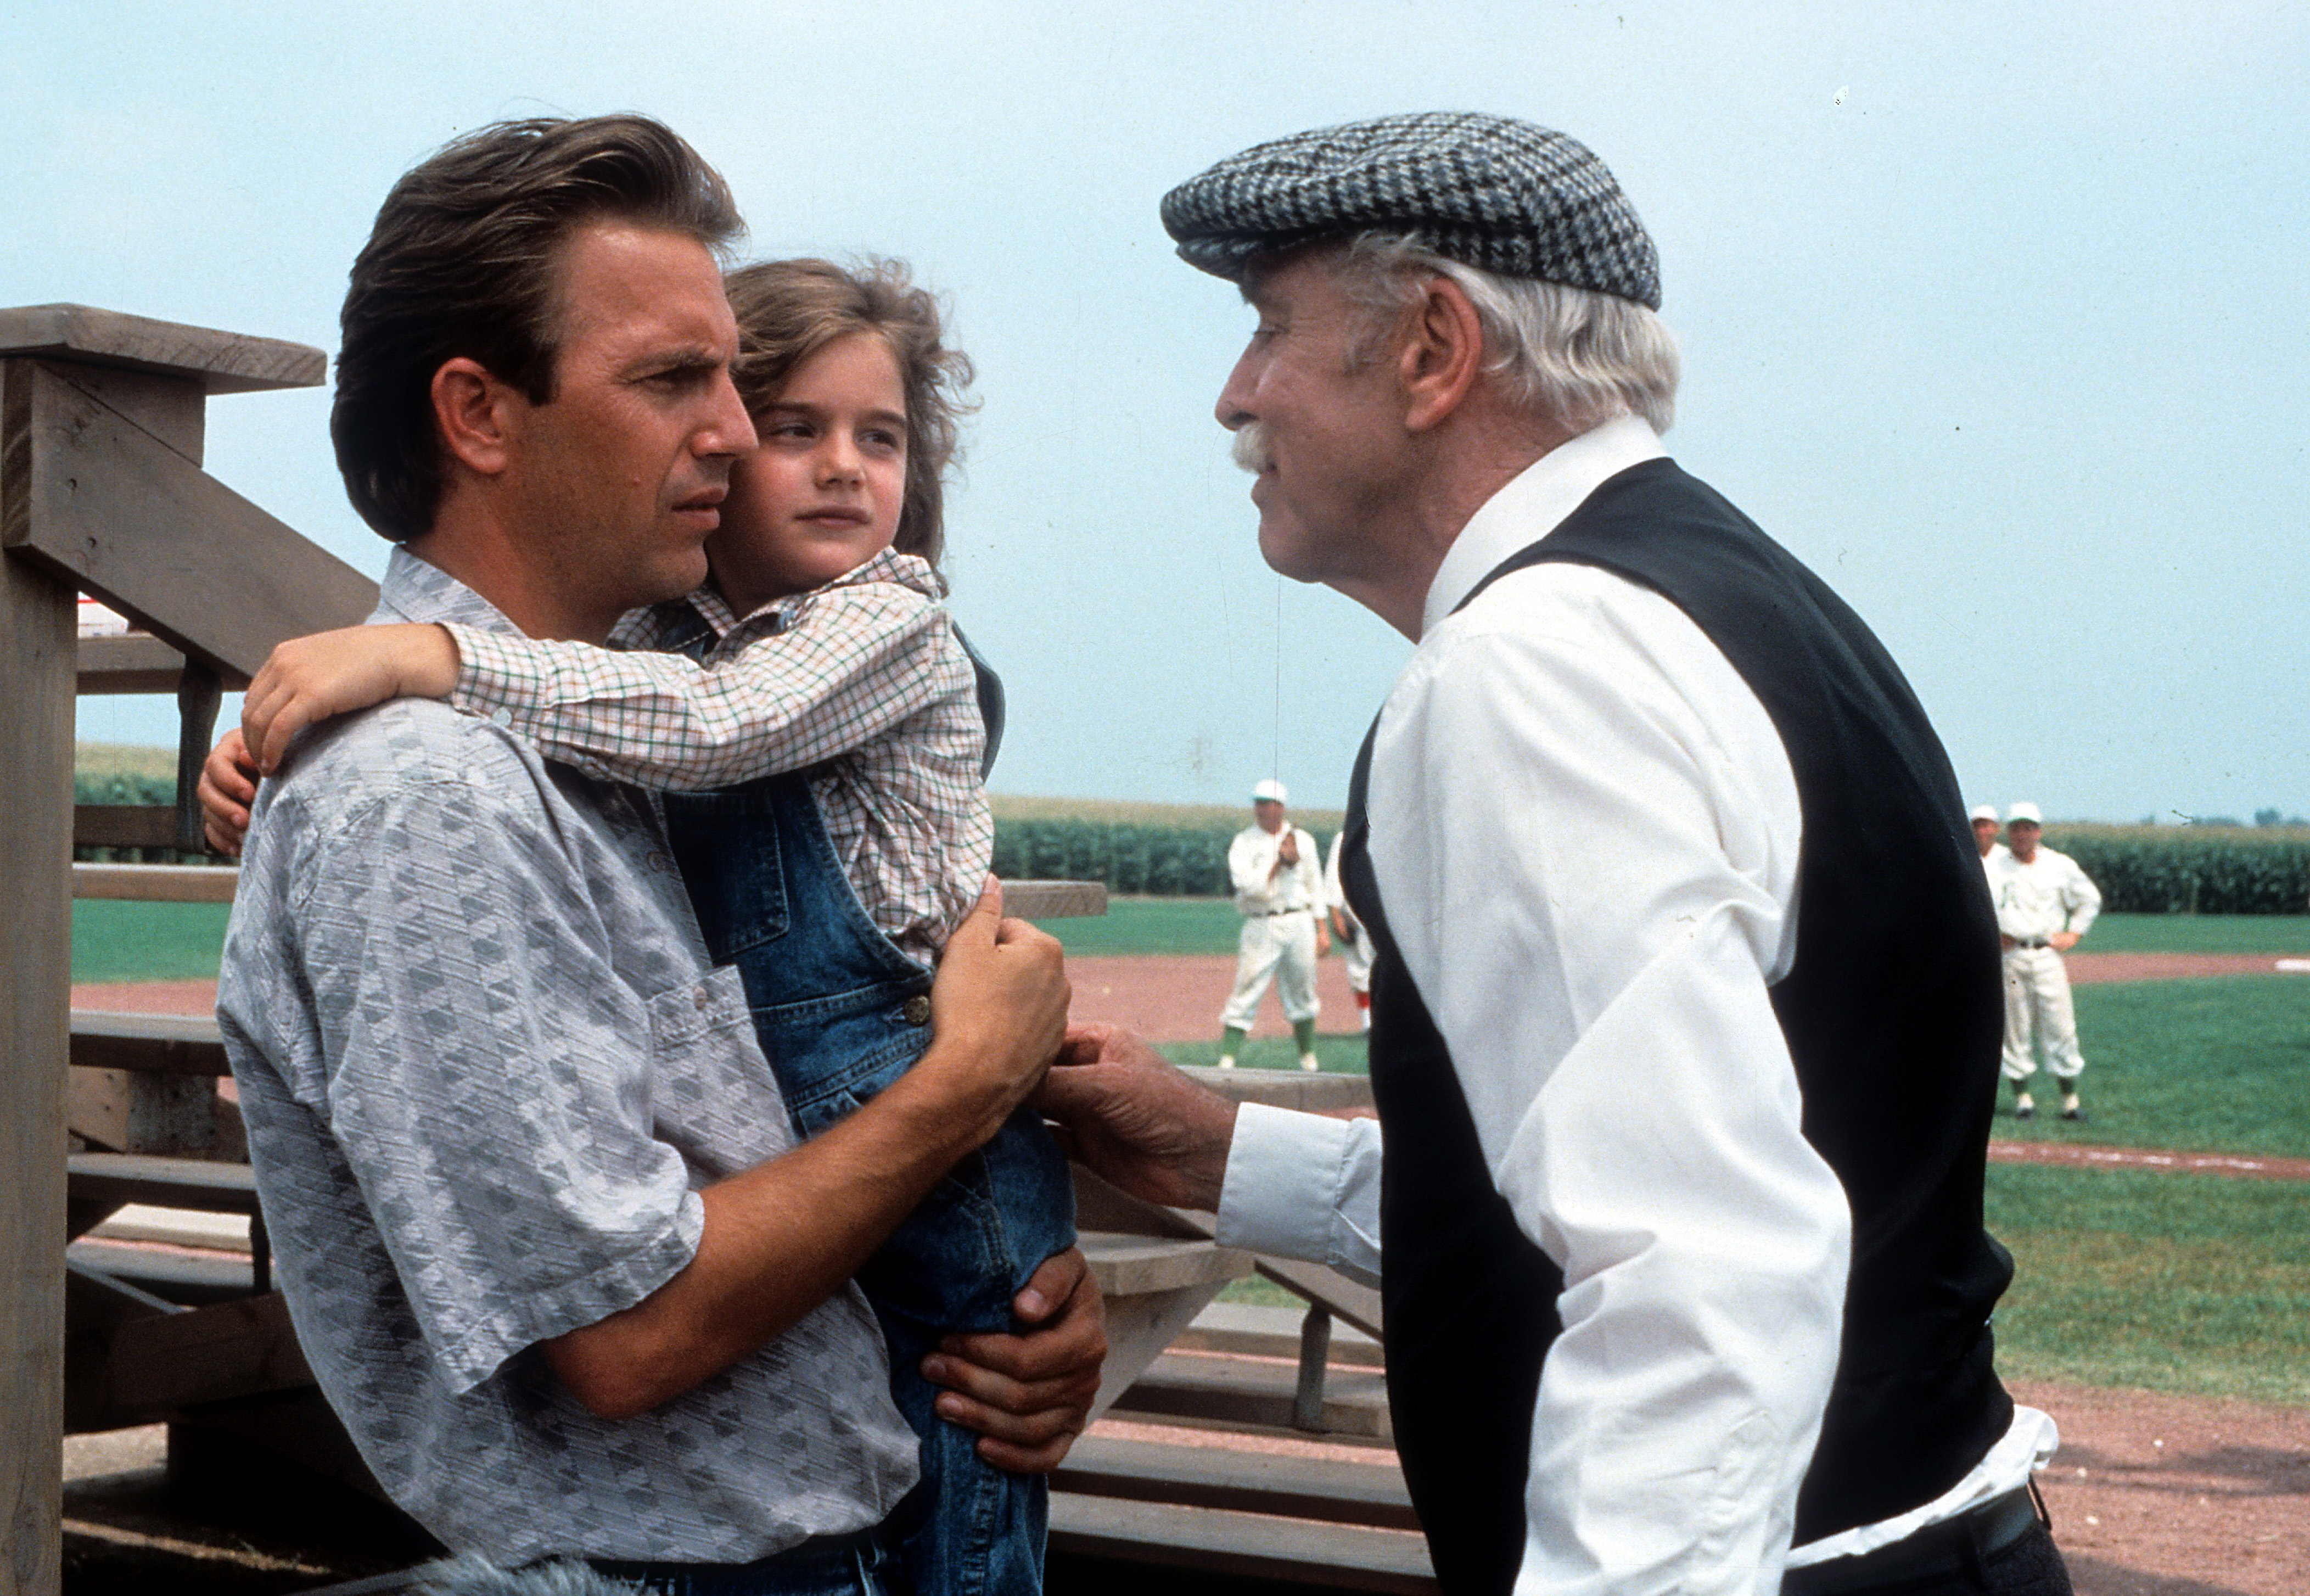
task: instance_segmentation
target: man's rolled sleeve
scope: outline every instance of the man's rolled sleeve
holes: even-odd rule
[[[1222,1188],[1216,1234],[1220,1245],[1328,1265],[1376,1286],[1379,1278],[1378,1210],[1381,1144],[1376,1120],[1346,1120],[1246,1103],[1239,1107]]]
[[[542,811],[501,802],[467,782],[414,782],[366,810],[319,847],[296,915],[325,1028],[320,1080],[307,1084],[307,1106],[325,1119],[367,1203],[430,1357],[453,1391],[471,1389],[519,1350],[632,1306],[686,1265],[702,1236],[703,1208],[679,1151],[651,1135],[652,1014],[612,969],[600,921],[577,890],[584,878]]]

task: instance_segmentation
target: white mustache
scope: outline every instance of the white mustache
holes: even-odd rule
[[[1272,464],[1268,430],[1263,421],[1254,421],[1244,424],[1235,431],[1230,447],[1231,459],[1239,468],[1257,475]]]

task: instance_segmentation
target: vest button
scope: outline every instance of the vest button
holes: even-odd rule
[[[927,1025],[930,1021],[932,1014],[932,1003],[928,995],[917,994],[906,999],[902,1008],[902,1016],[908,1023],[917,1026]]]

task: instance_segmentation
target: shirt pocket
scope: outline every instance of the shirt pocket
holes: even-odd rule
[[[681,1149],[699,1185],[734,1174],[791,1149],[795,1142],[784,1101],[755,1038],[741,976],[733,966],[719,966],[699,972],[694,981],[652,995],[647,1004],[650,1031],[648,1106],[656,1133]]]

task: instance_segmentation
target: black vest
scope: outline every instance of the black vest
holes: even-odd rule
[[[1551,560],[1598,566],[1660,593],[1689,616],[1762,702],[1793,765],[1802,822],[1793,966],[1770,993],[1803,1093],[1802,1132],[1840,1178],[1853,1209],[1853,1254],[1838,1367],[1817,1449],[1798,1498],[1798,1544],[1923,1505],[1968,1473],[2010,1422],[2011,1402],[1994,1376],[1987,1318],[2012,1273],[2010,1255],[1983,1230],[1984,1167],[2002,1024],[1996,923],[1950,764],[1909,687],[1874,635],[1827,586],[1722,498],[1663,459],[1612,476],[1557,530],[1484,579]],[[1558,1333],[1562,1273],[1521,1231],[1491,1181],[1448,1053],[1394,942],[1370,863],[1365,803],[1372,743],[1368,736],[1351,783],[1342,882],[1375,942],[1369,1070],[1385,1135],[1381,1212],[1387,1376],[1398,1450],[1445,1591],[1508,1592],[1523,1553],[1530,1427],[1542,1360]],[[1645,1112],[1640,1082],[1631,1081],[1628,1113]]]

